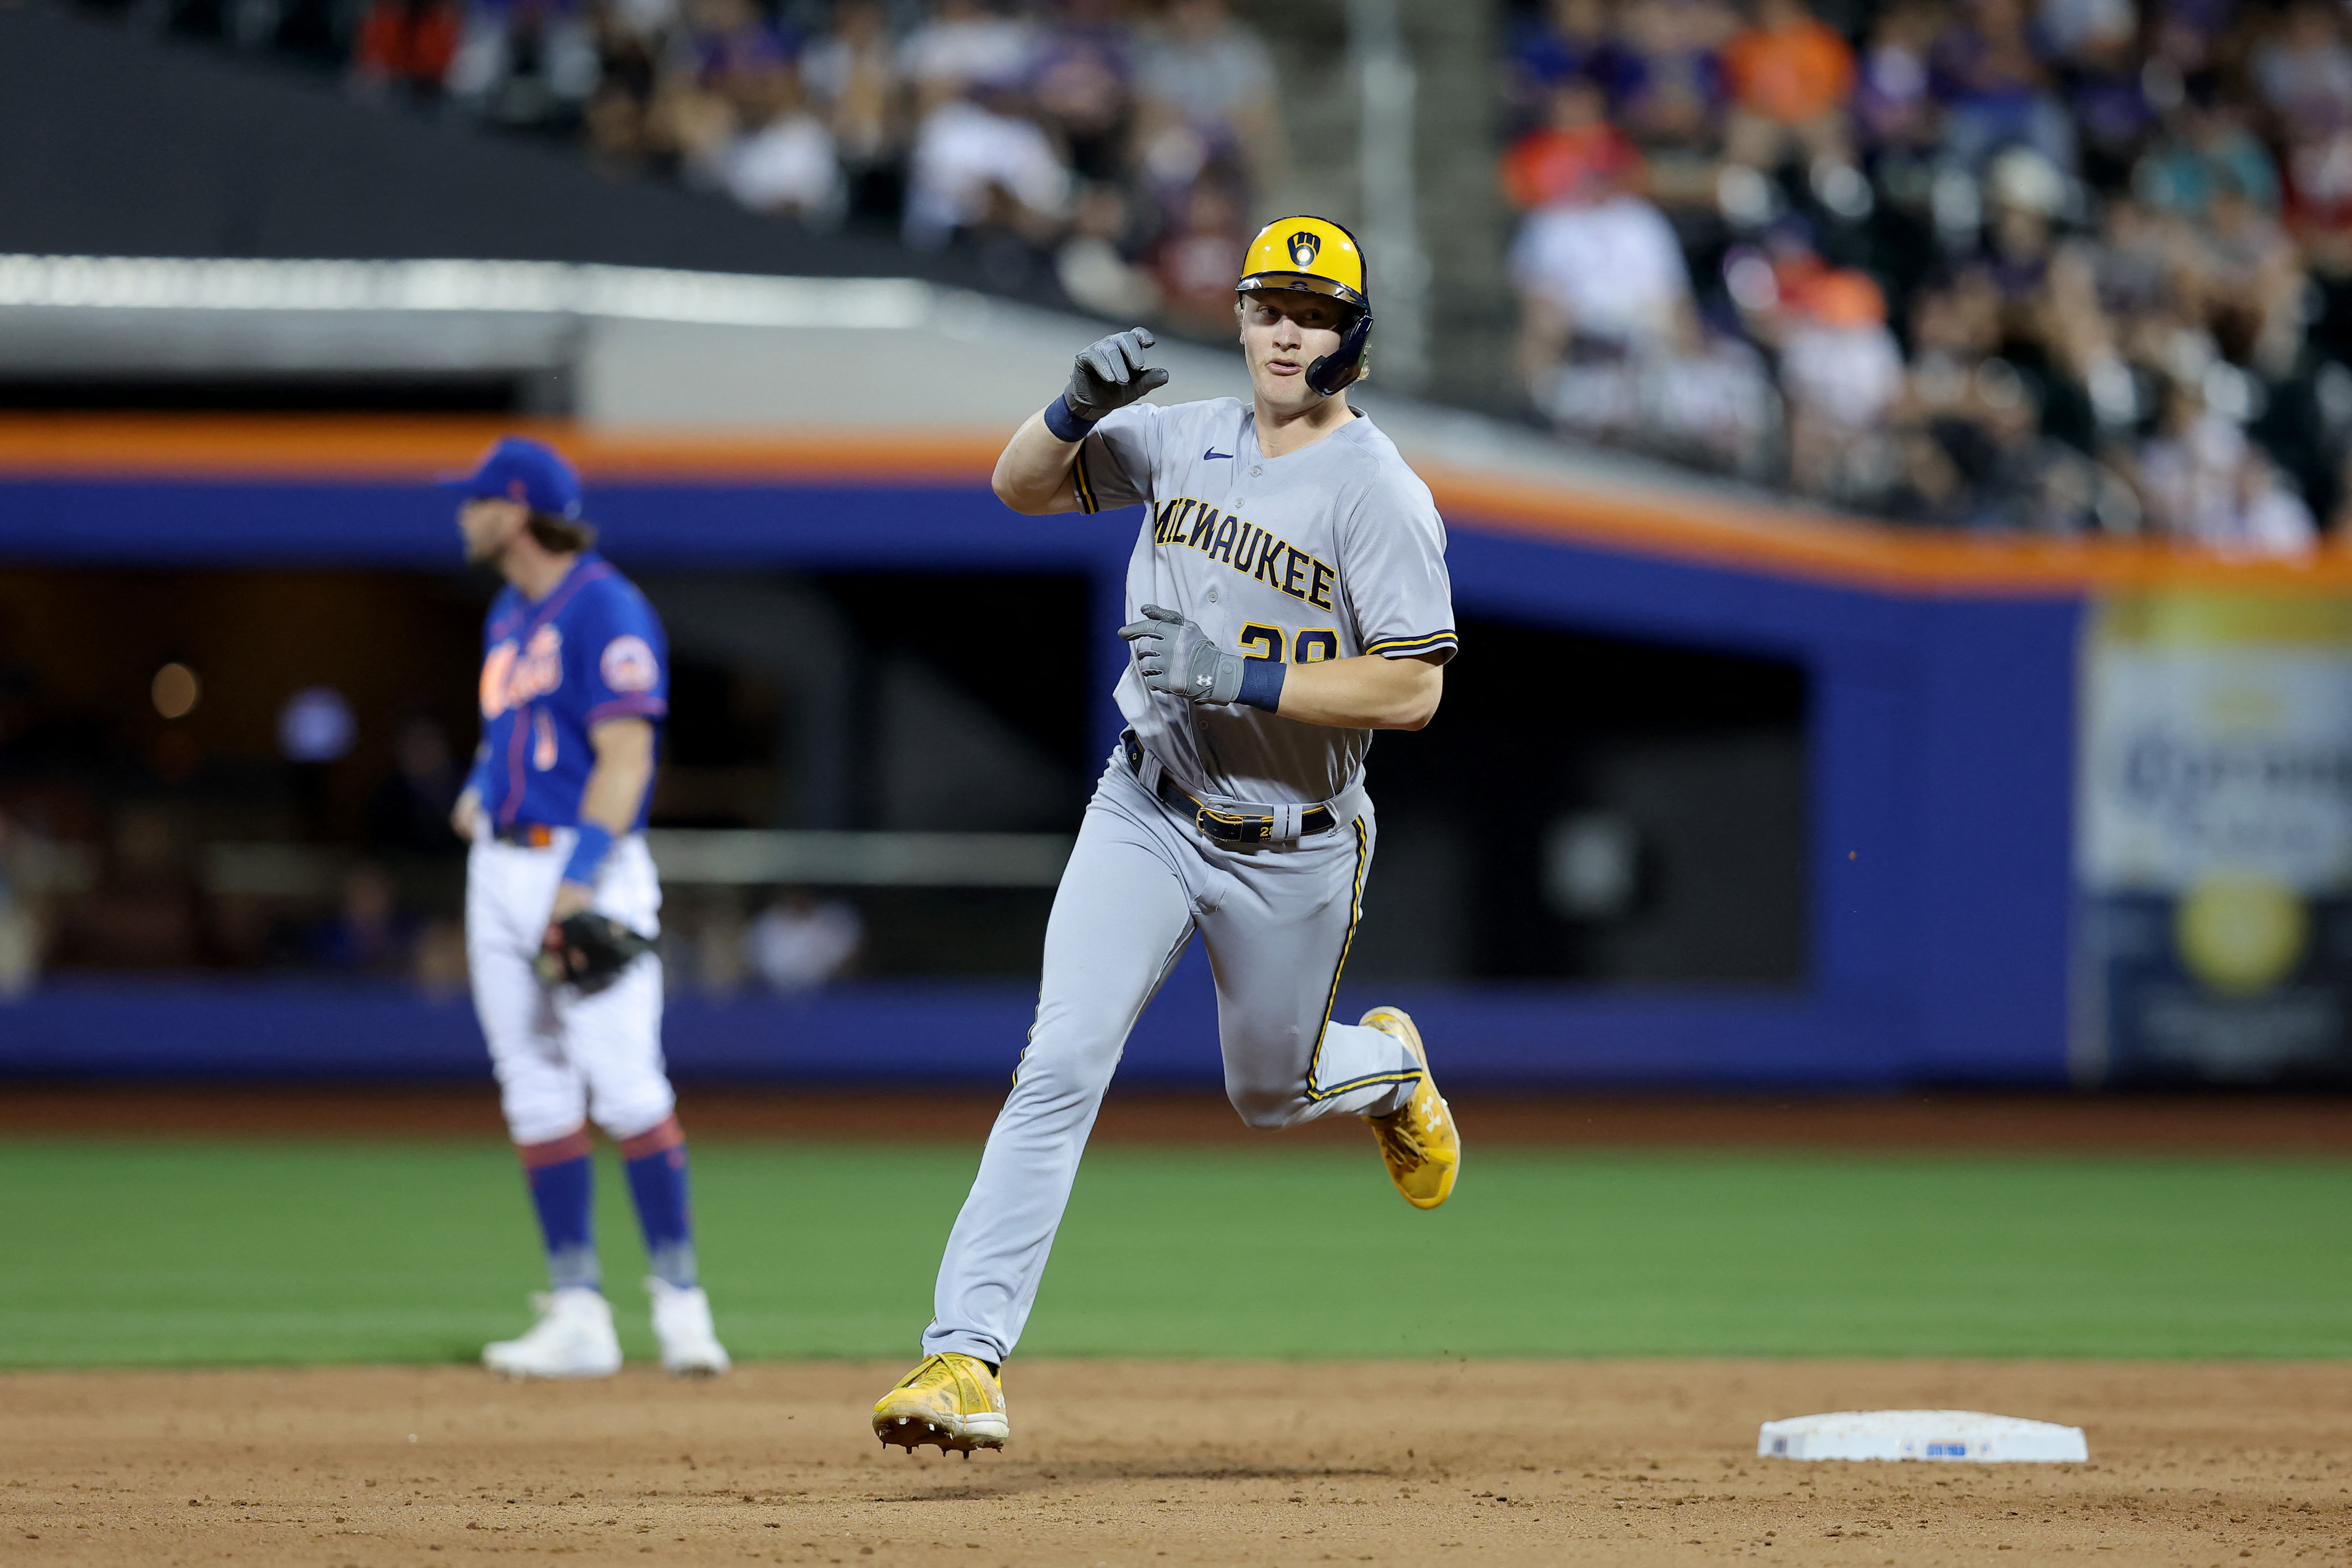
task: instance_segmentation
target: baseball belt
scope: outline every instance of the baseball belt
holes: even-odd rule
[[[1121,748],[1132,773],[1172,811],[1190,816],[1200,832],[1219,843],[1262,843],[1321,834],[1335,826],[1335,816],[1328,806],[1286,807],[1265,814],[1216,807],[1203,803],[1178,785],[1163,768],[1147,769],[1150,755],[1131,729],[1121,735]],[[1147,774],[1157,772],[1156,786]]]
[[[495,837],[500,842],[522,847],[538,849],[550,847],[553,844],[555,829],[544,824],[520,822],[498,826]]]

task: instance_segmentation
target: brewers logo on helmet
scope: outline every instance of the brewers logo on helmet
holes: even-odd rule
[[[1365,257],[1353,234],[1339,224],[1309,215],[1281,218],[1263,228],[1248,247],[1237,294],[1261,290],[1297,289],[1327,295],[1349,307],[1353,314],[1336,350],[1310,363],[1306,379],[1311,388],[1328,397],[1369,374],[1368,345],[1372,325]]]

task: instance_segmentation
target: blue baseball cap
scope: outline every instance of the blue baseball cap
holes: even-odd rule
[[[466,499],[519,499],[532,510],[571,521],[579,519],[582,510],[582,489],[577,473],[563,457],[547,444],[528,437],[509,437],[496,441],[471,475],[443,482],[439,488]]]

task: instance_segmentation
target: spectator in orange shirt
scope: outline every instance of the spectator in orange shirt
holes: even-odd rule
[[[1726,124],[1726,158],[1769,173],[1798,149],[1814,163],[1848,164],[1853,161],[1846,106],[1856,79],[1854,57],[1844,38],[1811,16],[1803,0],[1760,0],[1757,26],[1737,37],[1725,47],[1724,63],[1733,103]]]
[[[365,96],[376,96],[396,89],[425,100],[439,98],[443,80],[457,47],[460,30],[458,6],[451,0],[373,0],[364,13],[352,47],[352,76],[354,86]]]
[[[1585,76],[1570,75],[1556,79],[1547,87],[1547,122],[1520,138],[1506,153],[1498,169],[1506,197],[1523,212],[1556,204],[1588,205],[1620,190],[1641,188],[1642,157],[1635,146],[1606,119],[1606,100],[1599,85]]]

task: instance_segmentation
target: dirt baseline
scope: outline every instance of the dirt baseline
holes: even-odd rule
[[[520,1563],[541,1553],[621,1563],[951,1563],[978,1568],[1148,1563],[1481,1563],[1887,1564],[2086,1563],[2198,1565],[2352,1561],[2352,1365],[1748,1362],[1304,1363],[1049,1362],[1011,1366],[1012,1448],[969,1462],[879,1448],[864,1413],[901,1366],[842,1363],[756,1365],[716,1383],[685,1385],[636,1368],[604,1384],[507,1385],[468,1368],[21,1374],[0,1378],[0,1555],[17,1563],[435,1564]],[[2093,1461],[2082,1466],[1801,1465],[1753,1457],[1759,1421],[1821,1410],[1883,1406],[1973,1407],[2084,1425]]]

